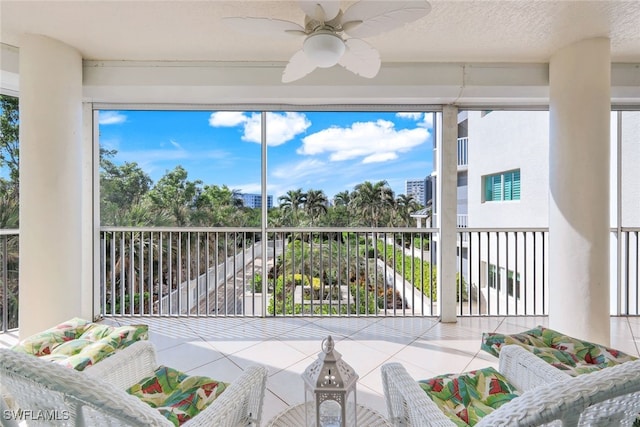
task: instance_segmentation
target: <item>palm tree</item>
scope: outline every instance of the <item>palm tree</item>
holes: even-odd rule
[[[311,189],[307,191],[304,206],[305,209],[311,219],[311,225],[314,226],[314,220],[318,218],[322,214],[327,214],[327,208],[328,200],[325,194],[322,190],[315,190]]]
[[[378,226],[380,219],[393,207],[394,201],[394,195],[393,190],[389,187],[387,182],[383,180],[375,183],[368,181],[362,183],[355,186],[353,200],[352,198],[353,205],[356,210],[361,216],[366,225]]]
[[[400,220],[402,225],[406,227],[410,226],[411,220],[411,214],[416,211],[420,209],[420,205],[415,199],[412,195],[400,194],[396,200],[396,205],[398,216]]]
[[[335,206],[342,206],[346,207],[350,205],[349,204],[352,198],[352,193],[351,193],[347,190],[335,194],[334,198],[334,202]]]
[[[306,194],[300,188],[295,190],[290,190],[283,196],[279,197],[280,208],[286,212],[291,214],[293,226],[297,226],[299,223],[299,212],[301,207],[303,207],[306,201]]]
[[[351,220],[350,215],[352,208],[352,200],[354,193],[351,193],[347,190],[335,194],[334,199],[334,203],[335,207],[334,210],[336,213],[336,218],[340,218],[345,217],[347,222],[343,223],[331,225],[343,225],[347,226],[351,225]]]

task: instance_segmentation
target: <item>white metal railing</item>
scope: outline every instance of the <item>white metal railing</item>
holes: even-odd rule
[[[436,272],[437,231],[433,229],[359,228],[338,229],[324,228],[293,228],[267,229],[267,251],[263,253],[260,230],[256,229],[156,229],[104,228],[102,232],[102,298],[104,315],[201,316],[295,316],[299,315],[330,316],[432,316],[438,314]],[[547,229],[482,229],[460,228],[459,233],[457,288],[459,315],[547,315]]]
[[[102,315],[189,316],[294,316],[299,315],[330,316],[438,316],[436,273],[437,229],[356,228],[342,229],[317,228],[266,229],[267,243],[263,252],[261,229],[194,228],[118,228],[106,227],[101,230],[100,277]],[[457,271],[458,315],[546,315],[548,311],[548,229],[497,229],[459,228]],[[612,258],[618,263],[611,283],[617,283],[611,315],[640,315],[640,228],[612,229]],[[15,230],[0,230],[0,316],[3,332],[18,327],[18,289],[19,232]]]
[[[0,230],[0,320],[1,324],[0,331],[4,332],[18,328],[18,315],[19,303],[18,305],[19,281],[18,265],[19,259],[19,230]]]
[[[457,166],[468,166],[468,137],[457,138]]]
[[[156,229],[106,227],[101,230],[101,298],[103,315],[200,316],[249,316],[342,315],[346,316],[417,315],[433,316],[436,306],[435,261],[429,247],[434,231],[430,229],[359,228],[341,229],[319,228],[267,229],[267,250],[263,253],[262,235],[259,229],[184,228]]]
[[[489,229],[467,228],[458,230],[459,240],[465,243],[459,247],[458,264],[458,274],[464,278],[458,281],[458,294],[464,294],[464,303],[458,306],[458,315],[503,315],[507,316],[530,315],[548,315],[548,229],[539,228],[521,229]]]
[[[618,299],[617,314],[622,315],[640,315],[640,228],[622,228],[619,230],[612,230],[614,239],[618,236],[618,245],[611,244],[611,251],[619,251],[616,258],[618,261],[616,272],[617,276],[617,285]]]

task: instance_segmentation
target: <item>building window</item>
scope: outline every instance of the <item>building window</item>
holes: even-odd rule
[[[509,270],[507,277],[507,292],[509,296],[514,296],[514,292],[516,297],[519,301],[521,293],[520,291],[521,289],[520,274],[518,273],[515,274],[515,283],[514,280],[514,271]]]
[[[501,285],[500,287],[501,282],[502,274],[504,270],[503,268],[498,269],[495,264],[489,264],[489,286],[500,291]]]
[[[483,177],[484,187],[484,202],[493,201],[520,200],[520,169],[516,170],[510,171],[497,174],[489,175]]]
[[[521,296],[521,282],[520,273],[517,273],[512,270],[507,271],[502,267],[498,267],[493,264],[489,264],[488,273],[488,283],[490,287],[500,292],[505,292],[505,283],[503,282],[506,276],[506,291],[509,296],[514,297],[519,300]]]

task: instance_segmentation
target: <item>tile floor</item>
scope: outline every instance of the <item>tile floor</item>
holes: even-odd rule
[[[195,374],[205,375],[224,381],[232,381],[250,364],[262,364],[270,369],[263,410],[263,424],[287,408],[304,400],[303,383],[300,375],[316,357],[323,339],[330,335],[336,340],[336,348],[359,375],[357,394],[359,402],[386,415],[379,367],[383,364],[394,361],[404,364],[411,375],[418,379],[450,372],[460,372],[488,366],[497,367],[497,359],[480,350],[480,339],[483,331],[516,333],[540,324],[547,325],[547,317],[469,317],[459,319],[456,324],[445,324],[431,318],[111,318],[104,321],[111,324],[147,323],[150,327],[150,340],[157,346],[159,362]],[[631,354],[640,355],[640,317],[611,317],[611,346]],[[0,334],[0,346],[13,344],[17,339],[16,334]]]

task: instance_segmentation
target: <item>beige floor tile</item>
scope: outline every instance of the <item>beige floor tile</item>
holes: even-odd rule
[[[186,372],[215,361],[224,357],[224,355],[218,352],[206,343],[201,341],[195,341],[181,344],[164,350],[159,350],[157,353],[158,364],[164,365]]]
[[[275,339],[270,341],[265,341],[256,345],[228,356],[230,360],[237,364],[243,368],[251,364],[261,364],[267,367],[269,371],[269,375],[273,375],[283,369],[286,369],[306,358],[307,355],[289,346],[284,346]]]

